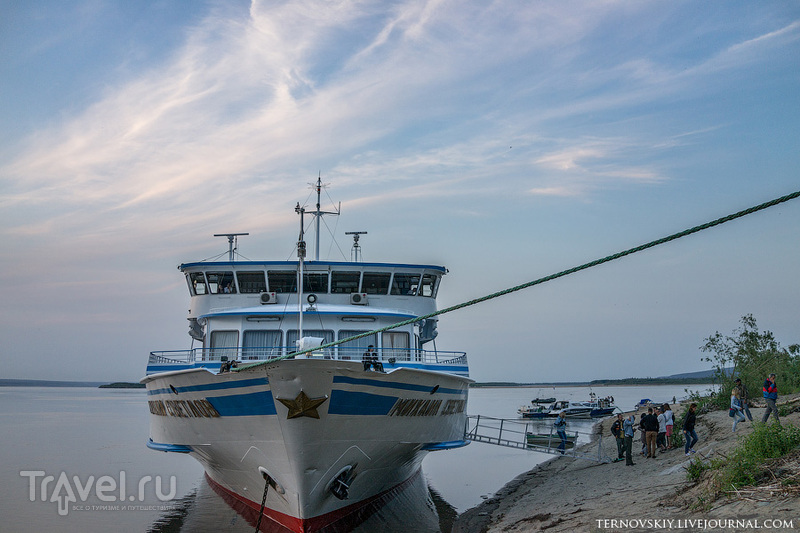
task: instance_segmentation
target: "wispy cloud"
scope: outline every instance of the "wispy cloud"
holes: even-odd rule
[[[654,150],[663,139],[633,139],[611,135],[592,144],[580,138],[558,138],[558,122],[643,104],[681,89],[687,77],[706,76],[710,65],[733,64],[727,58],[774,40],[797,38],[798,22],[733,46],[687,70],[677,71],[644,56],[586,69],[582,40],[588,38],[605,15],[619,8],[615,2],[584,5],[582,11],[554,4],[533,4],[509,9],[500,4],[459,6],[436,0],[398,2],[389,6],[351,0],[321,3],[308,0],[282,3],[254,2],[246,16],[222,4],[186,33],[186,40],[164,62],[108,88],[104,97],[77,115],[39,131],[24,142],[17,158],[2,165],[4,185],[0,205],[19,212],[53,205],[52,214],[14,221],[4,231],[30,235],[85,227],[102,218],[105,228],[121,228],[136,218],[146,231],[195,225],[204,218],[266,217],[260,207],[247,207],[255,189],[275,202],[292,203],[301,173],[333,168],[345,185],[383,180],[410,196],[441,194],[456,182],[472,184],[462,191],[482,191],[479,180],[494,175],[541,182],[528,190],[544,193],[589,191],[588,179],[594,177],[594,188],[613,180],[655,183],[666,178],[659,169],[636,159],[625,161],[635,148]],[[556,98],[568,84],[574,98]],[[528,149],[508,149],[521,139]],[[158,212],[158,225],[145,217]],[[503,100],[515,103],[504,110]]]
[[[584,192],[583,187],[572,185],[570,186],[537,187],[527,190],[528,194],[537,196],[568,197],[581,196]]]
[[[756,48],[764,45],[769,46],[777,43],[781,41],[795,41],[800,39],[800,21],[795,21],[785,26],[778,29],[733,45],[728,48],[727,52],[732,53],[737,53],[744,50]]]

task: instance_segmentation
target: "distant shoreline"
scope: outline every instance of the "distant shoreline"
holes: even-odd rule
[[[100,385],[99,388],[106,389],[142,389],[146,388],[146,385],[141,383],[125,382],[115,382],[113,383]]]
[[[108,382],[94,382],[72,381],[37,380],[27,379],[0,379],[0,387],[83,387],[96,388]]]
[[[630,378],[615,380],[595,380],[587,382],[528,383],[504,382],[476,382],[470,384],[470,388],[549,388],[582,387],[631,386],[656,385],[696,385],[713,384],[713,379],[709,376],[694,378]],[[140,384],[133,382],[100,382],[66,381],[23,379],[0,379],[0,387],[65,387],[118,388],[144,388]]]
[[[115,382],[111,383],[105,382],[62,381],[44,380],[12,379],[0,379],[0,387],[40,387],[63,388],[93,388],[116,389],[141,389],[147,386],[136,382]]]
[[[596,387],[619,386],[637,386],[660,385],[696,385],[713,384],[713,379],[709,378],[634,378],[615,380],[598,380],[587,382],[532,383],[494,382],[477,382],[470,384],[470,388],[553,388],[576,387]]]

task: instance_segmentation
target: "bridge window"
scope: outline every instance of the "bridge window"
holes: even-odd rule
[[[410,359],[409,332],[396,332],[390,331],[382,333],[382,353],[383,359],[394,358],[398,360],[408,361]]]
[[[269,290],[278,293],[297,293],[297,273],[294,271],[268,271]]]
[[[357,339],[338,345],[339,353],[339,359],[344,359],[361,360],[363,354],[370,344],[377,348],[377,334],[373,334],[368,336]],[[339,340],[360,334],[365,333],[370,330],[339,330]]]
[[[282,330],[246,330],[243,334],[243,339],[242,360],[260,360],[275,357],[282,355]]]
[[[323,345],[334,341],[334,332],[331,330],[325,330],[303,329],[303,337],[315,337],[324,339],[322,343]],[[296,343],[299,339],[298,334],[298,330],[287,330],[287,342],[288,350],[291,352],[296,350]],[[323,352],[326,358],[332,358],[334,347],[325,348]]]
[[[358,292],[361,273],[357,271],[332,271],[331,286],[331,292],[335,294],[348,294]]]
[[[390,273],[373,273],[365,272],[363,276],[362,288],[362,292],[369,294],[381,295],[388,294],[389,287]]]
[[[266,292],[267,289],[264,272],[259,270],[258,272],[237,272],[238,283],[240,292],[244,294],[257,294],[262,292]]]
[[[233,272],[227,271],[229,272],[207,272],[207,277],[210,293],[217,294],[229,294],[236,293],[236,288],[233,277]]]
[[[190,284],[195,295],[202,295],[207,294],[205,277],[203,272],[193,272],[189,274]]]
[[[303,291],[307,293],[328,293],[328,273],[304,272]]]
[[[434,275],[430,274],[424,274],[422,280],[421,290],[420,295],[428,297],[435,297],[438,287],[438,277]]]
[[[420,274],[415,274],[395,273],[392,281],[391,290],[391,295],[416,295],[418,289],[420,278]]]
[[[230,361],[237,359],[238,351],[238,331],[234,330],[230,331],[213,331],[211,334],[211,343],[210,358],[213,360],[220,360],[224,356]]]

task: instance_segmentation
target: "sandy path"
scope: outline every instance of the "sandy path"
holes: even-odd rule
[[[497,532],[529,532],[546,531],[550,533],[581,531],[659,531],[668,529],[651,521],[673,519],[672,529],[680,531],[701,531],[686,520],[746,519],[762,521],[776,519],[793,520],[794,529],[800,530],[800,499],[767,496],[764,501],[722,499],[716,502],[711,510],[695,512],[689,510],[688,505],[696,501],[702,491],[687,479],[685,468],[690,458],[685,456],[682,448],[668,451],[648,460],[637,453],[642,445],[634,441],[634,466],[626,466],[624,461],[610,464],[601,464],[568,457],[557,457],[516,478],[491,498],[460,516],[454,525],[453,533]],[[700,440],[695,447],[698,456],[712,458],[731,449],[739,436],[749,433],[752,427],[750,422],[740,423],[735,434],[731,430],[732,419],[727,416],[727,410],[699,415],[696,429]],[[617,457],[616,444],[609,431],[613,418],[601,422],[603,449],[608,456]],[[611,519],[651,519],[646,528],[611,527]],[[800,412],[781,419],[800,426]],[[750,528],[711,528],[709,531],[754,531]],[[764,409],[752,408],[753,420],[760,420]],[[682,529],[676,522],[684,519]],[[597,446],[596,442],[585,446]]]

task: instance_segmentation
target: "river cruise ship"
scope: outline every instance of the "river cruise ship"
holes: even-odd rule
[[[316,181],[317,209],[308,211],[298,205],[301,228],[296,261],[239,261],[236,256],[239,234],[228,234],[228,260],[184,263],[179,266],[190,296],[188,322],[190,349],[150,352],[145,379],[151,416],[149,447],[158,451],[189,454],[203,464],[211,486],[249,520],[258,523],[262,530],[320,531],[344,529],[364,519],[420,475],[421,462],[427,452],[464,446],[469,375],[466,353],[437,351],[436,297],[448,269],[437,265],[359,262],[359,232],[353,232],[355,257],[348,261],[305,260],[304,216],[316,217],[319,250],[319,220],[324,214],[319,205],[321,182]]]

